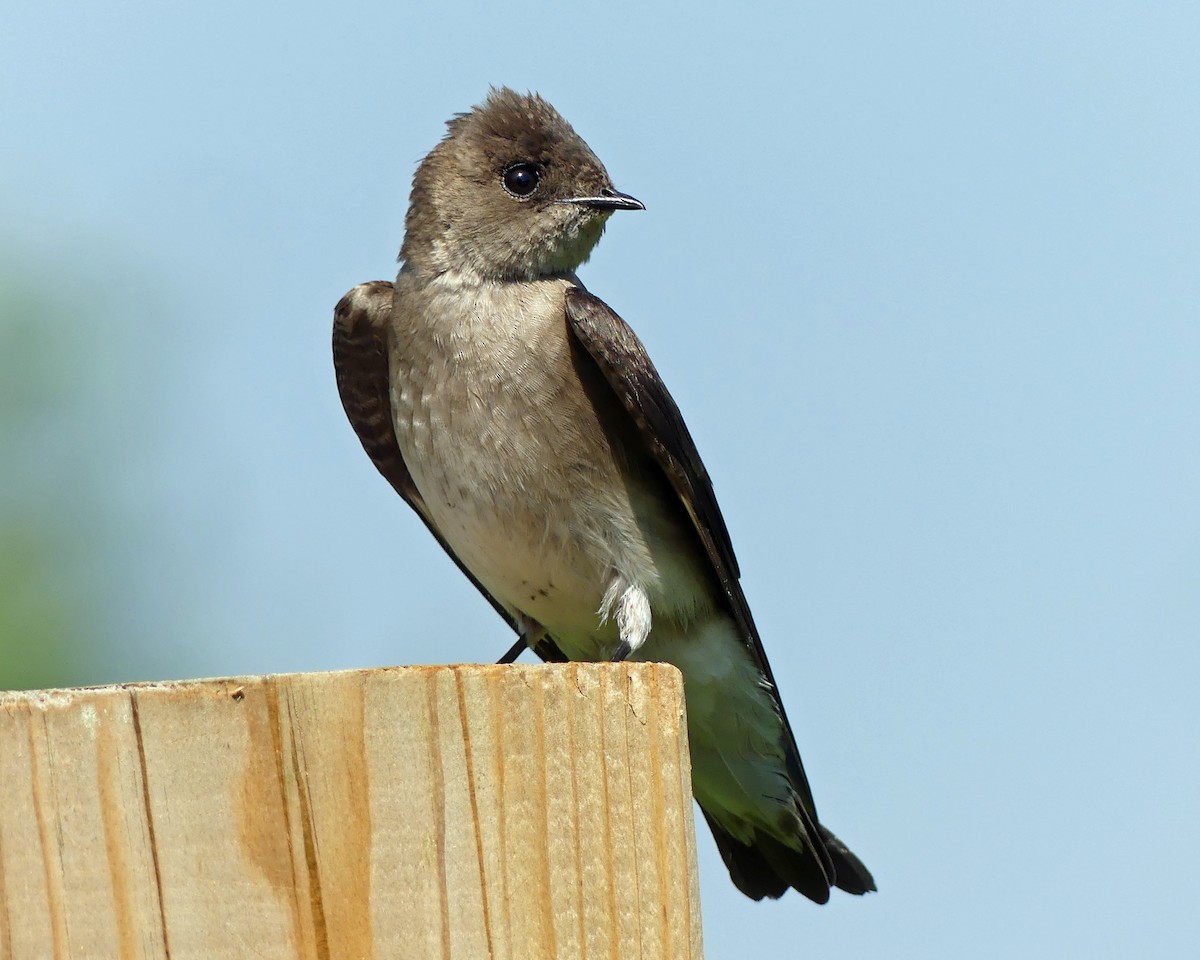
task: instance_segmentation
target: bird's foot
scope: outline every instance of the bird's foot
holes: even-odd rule
[[[512,664],[526,648],[538,653],[538,647],[546,638],[546,630],[540,623],[524,615],[517,615],[516,625],[518,632],[518,639],[497,663],[502,664]]]

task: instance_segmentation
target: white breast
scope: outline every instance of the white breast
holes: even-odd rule
[[[440,533],[462,561],[499,602],[540,622],[584,657],[599,643],[607,650],[617,639],[615,624],[601,624],[599,612],[607,588],[618,577],[645,590],[657,616],[711,605],[688,530],[679,528],[676,511],[663,509],[661,486],[631,481],[629,459],[621,454],[580,382],[566,325],[563,294],[570,281],[554,280],[533,284],[406,289],[398,283],[395,340],[391,346],[393,417],[404,459]]]

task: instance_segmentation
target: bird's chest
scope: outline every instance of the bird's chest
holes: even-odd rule
[[[399,324],[391,349],[393,414],[397,440],[415,483],[443,537],[459,557],[499,600],[535,616],[553,619],[552,605],[560,601],[572,607],[571,616],[593,615],[605,586],[609,559],[602,555],[615,517],[632,509],[623,499],[618,457],[580,374],[574,346],[568,332],[560,297],[530,296],[515,302],[485,298],[463,299],[413,320],[424,324],[424,334]]]
[[[397,436],[406,461],[423,496],[443,501],[446,507],[508,512],[527,507],[543,512],[555,502],[572,498],[573,473],[593,469],[611,455],[608,440],[581,383],[561,303],[538,296],[520,300],[479,295],[431,313],[423,333],[408,335],[402,326],[390,350],[393,375],[392,407]]]

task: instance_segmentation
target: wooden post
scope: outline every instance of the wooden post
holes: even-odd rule
[[[553,666],[416,667],[0,694],[0,960],[67,958],[206,960],[259,958],[443,960],[701,959],[701,943],[690,778],[680,674],[666,664],[580,664]]]

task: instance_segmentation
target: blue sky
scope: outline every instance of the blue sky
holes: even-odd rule
[[[524,4],[9,4],[0,17],[0,280],[40,288],[58,318],[44,336],[74,355],[54,429],[22,435],[9,475],[81,525],[109,524],[113,549],[94,570],[105,595],[87,682],[493,659],[510,643],[504,627],[370,466],[340,412],[327,345],[332,305],[355,282],[392,276],[411,174],[449,116],[478,102],[492,83],[539,91],[558,107],[647,211],[615,218],[582,278],[637,328],[684,411],[714,480],[743,568],[744,582],[796,730],[823,817],[871,865],[882,889],[867,900],[746,902],[729,883],[707,835],[700,838],[707,955],[928,958],[1176,956],[1194,950],[1200,828],[1196,701],[1200,613],[1200,72],[1197,7],[1182,3],[853,3],[808,7],[620,2],[586,10],[531,1]]]

